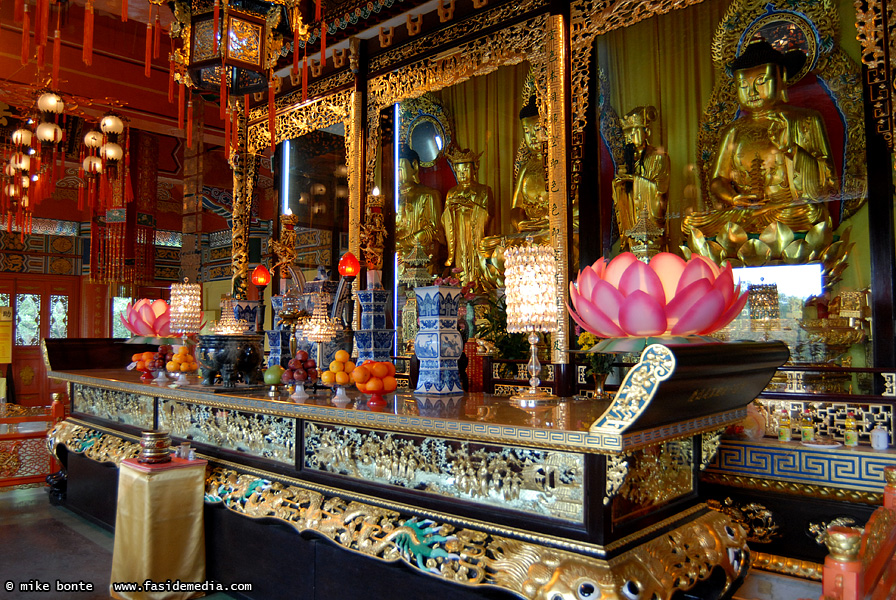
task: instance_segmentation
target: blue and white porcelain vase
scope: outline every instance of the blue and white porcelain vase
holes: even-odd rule
[[[458,366],[463,349],[463,342],[461,334],[457,328],[457,315],[461,291],[460,287],[438,286],[427,286],[415,288],[419,318],[419,329],[415,338],[415,353],[420,363],[416,394],[454,394],[463,393]]]
[[[395,329],[386,329],[386,317],[385,308],[389,298],[389,292],[384,289],[369,289],[357,292],[358,299],[361,306],[361,311],[360,329],[355,331],[354,337],[358,350],[358,360],[387,361],[391,359]]]
[[[237,322],[244,321],[249,328],[250,331],[255,332],[256,330],[259,305],[259,301],[241,300],[233,300],[233,307],[234,317]]]

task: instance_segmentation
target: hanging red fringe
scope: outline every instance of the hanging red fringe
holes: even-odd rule
[[[128,4],[128,0],[122,0],[121,9],[121,22],[128,22],[128,11],[129,9]]]
[[[37,6],[40,12],[40,28],[35,30],[36,40],[36,44],[39,46],[46,46],[48,37],[50,12],[50,0],[38,0]]]
[[[153,29],[151,23],[147,23],[146,29],[145,52],[145,67],[144,74],[148,79],[151,75],[151,65],[152,49]]]
[[[326,43],[327,31],[326,24],[322,22],[321,27],[321,65],[323,68],[326,64]]]
[[[293,76],[297,75],[299,71],[299,33],[298,29],[294,29],[293,55],[293,59],[292,72],[291,70]]]
[[[22,22],[26,5],[24,0],[15,0],[14,11],[14,22],[18,23]]]
[[[52,85],[54,89],[58,89],[58,82],[61,53],[61,36],[60,31],[57,27],[54,37],[53,56],[52,81]]]
[[[158,12],[159,8],[156,8],[156,14],[154,24],[153,52],[153,58],[158,59],[160,54],[161,40],[161,28],[160,17]]]
[[[322,10],[322,0],[315,0],[315,21],[319,21],[321,20]]]
[[[187,114],[186,135],[186,144],[188,148],[192,148],[193,109],[192,98],[188,102]]]
[[[227,69],[223,62],[220,69],[221,77],[220,75],[219,108],[219,115],[222,120],[225,119],[227,102]]]
[[[168,95],[168,99],[169,103],[173,103],[174,97],[174,84],[175,82],[174,61],[170,59],[169,64],[169,78]]]
[[[184,130],[184,90],[185,86],[182,81],[179,86],[178,99],[178,129]]]
[[[271,70],[270,74],[268,96],[268,123],[272,156],[275,151],[276,129],[275,98],[275,86],[273,70]]]
[[[219,41],[219,29],[220,25],[219,6],[219,0],[215,0],[214,5],[213,28],[213,54],[217,55],[218,51]]]
[[[87,0],[87,4],[85,5],[84,28],[82,59],[86,65],[91,66],[92,64],[93,40],[94,18],[93,0]]]
[[[302,77],[302,102],[306,102],[308,95],[308,75],[307,52],[307,44],[306,46],[306,52],[303,58]]]
[[[26,65],[30,57],[30,20],[28,6],[25,4],[22,19],[23,25],[22,36],[21,59],[21,64]]]
[[[125,152],[124,165],[125,181],[124,198],[126,203],[130,203],[134,198],[134,196],[131,178],[130,161],[130,136],[128,131],[125,144]]]

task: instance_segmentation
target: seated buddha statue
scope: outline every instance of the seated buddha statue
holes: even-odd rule
[[[419,154],[403,143],[399,149],[398,174],[399,185],[398,190],[399,199],[395,225],[396,250],[400,254],[409,253],[416,243],[418,243],[435,262],[443,237],[441,227],[442,201],[438,191],[419,183]]]
[[[625,143],[624,152],[625,163],[621,164],[613,180],[612,193],[623,251],[638,245],[636,227],[640,218],[644,218],[647,223],[643,225],[644,242],[653,253],[663,250],[666,221],[667,194],[670,177],[670,160],[666,153],[651,145],[649,141],[650,123],[657,118],[657,110],[652,106],[642,106],[632,110],[623,117],[622,122]],[[648,235],[647,229],[651,229],[652,235]]]
[[[538,242],[545,242],[549,234],[548,230],[549,218],[549,201],[546,183],[543,156],[543,143],[545,139],[537,106],[536,98],[533,94],[519,113],[523,134],[524,146],[518,169],[515,174],[515,183],[511,204],[510,219],[514,232],[506,236],[490,236],[482,239],[479,246],[479,253],[486,282],[492,287],[503,287],[504,262],[503,253],[505,248],[524,241],[529,234]]]
[[[748,233],[760,233],[771,223],[784,223],[795,232],[806,231],[829,217],[825,203],[836,197],[839,187],[831,156],[830,146],[822,117],[817,111],[788,105],[786,84],[803,66],[807,56],[799,51],[781,53],[764,41],[752,42],[742,54],[729,64],[733,73],[742,115],[724,130],[717,152],[709,186],[714,209],[688,215],[683,219],[682,230],[687,236],[694,227],[707,236],[714,236],[729,222],[737,223]]]
[[[494,209],[494,195],[491,188],[477,181],[480,154],[468,149],[447,154],[453,168],[458,184],[448,191],[441,219],[446,238],[448,255],[445,266],[462,268],[461,280],[464,284],[475,283],[482,278],[482,270],[478,252],[479,244],[485,233]]]

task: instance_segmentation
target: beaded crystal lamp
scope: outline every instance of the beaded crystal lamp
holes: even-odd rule
[[[311,317],[306,322],[303,329],[303,333],[306,340],[317,343],[317,361],[319,369],[323,359],[323,344],[335,338],[339,328],[338,319],[327,317],[327,296],[321,293],[317,295]]]
[[[530,388],[525,392],[510,397],[513,401],[535,402],[556,399],[554,395],[539,390],[541,365],[537,357],[537,344],[539,339],[538,332],[554,332],[558,330],[556,282],[557,268],[552,248],[544,245],[536,245],[532,243],[532,237],[528,237],[525,245],[508,249],[505,253],[505,273],[507,320],[507,331],[513,333],[527,332],[530,345],[531,355],[528,365]]]
[[[170,313],[170,328],[173,333],[182,334],[189,334],[198,332],[200,328],[202,315],[201,310],[202,305],[200,284],[190,284],[186,277],[183,284],[171,284],[171,290],[169,315]]]

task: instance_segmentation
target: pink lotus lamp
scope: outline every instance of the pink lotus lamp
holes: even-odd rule
[[[608,262],[603,258],[580,272],[576,282],[570,284],[571,307],[567,305],[570,315],[584,329],[606,339],[591,350],[609,352],[637,352],[649,343],[687,343],[717,341],[705,336],[727,325],[741,312],[747,301],[747,293],[740,293],[740,285],[735,285],[731,265],[721,268],[702,256],[696,256],[687,262],[672,253],[658,253],[647,265],[631,253],[623,253]]]
[[[164,338],[171,336],[169,307],[166,301],[161,299],[153,300],[141,299],[132,305],[129,303],[124,311],[119,314],[122,323],[130,332],[139,337]]]

